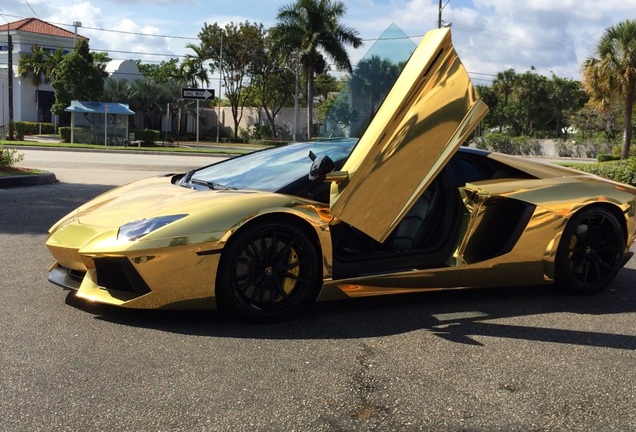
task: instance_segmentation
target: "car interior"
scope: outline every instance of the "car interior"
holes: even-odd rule
[[[334,278],[338,279],[391,271],[445,267],[448,260],[456,247],[465,210],[459,189],[469,183],[498,178],[532,178],[528,175],[485,157],[487,153],[464,150],[458,152],[416,201],[388,238],[381,244],[347,223],[335,224],[331,229],[334,248]],[[483,253],[477,250],[469,250],[472,259],[482,259],[502,253],[511,248],[531,214],[527,207],[516,209],[516,201],[508,202],[504,200],[492,204],[489,217],[497,220],[492,226],[499,227],[504,236],[490,233],[477,234],[483,236],[493,236],[492,247]],[[511,213],[523,214],[519,224],[509,224]],[[502,245],[495,239],[504,237],[512,240]]]

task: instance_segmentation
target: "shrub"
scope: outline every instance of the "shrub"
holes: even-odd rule
[[[541,155],[542,151],[542,147],[538,140],[525,136],[520,136],[511,139],[511,141],[513,148],[516,148],[516,154],[527,155]]]
[[[622,145],[614,145],[612,148],[612,154],[614,155],[621,156],[622,154],[622,149],[623,149]],[[636,156],[636,146],[632,144],[630,147],[629,155],[632,156]]]
[[[493,133],[484,137],[486,149],[497,152],[508,154],[515,154],[515,147],[510,136],[503,134],[497,133]]]
[[[135,140],[142,141],[142,144],[145,145],[150,146],[160,139],[160,131],[156,130],[148,129],[144,129],[142,130],[130,130],[130,133],[135,133]]]
[[[16,149],[7,149],[0,145],[0,168],[6,168],[11,167],[15,163],[22,161],[24,158],[24,154],[19,154]]]
[[[624,160],[610,161],[601,163],[585,164],[578,164],[573,166],[574,168],[603,177],[620,182],[636,186],[636,159]]]
[[[55,133],[55,126],[51,123],[30,122],[20,121],[15,121],[14,124],[16,136],[17,140],[23,140],[25,135],[49,134]]]
[[[260,140],[250,140],[250,143],[253,144],[267,146],[279,147],[287,145],[291,142],[290,141],[284,140],[272,140],[262,139]]]
[[[94,132],[92,128],[76,127],[74,129],[74,143],[93,143],[95,140]],[[69,143],[71,142],[71,127],[58,127],[58,133],[64,142]]]
[[[562,141],[558,141],[556,144],[557,155],[560,157],[571,157],[573,156],[572,147],[567,144],[567,143]]]
[[[603,162],[620,160],[620,155],[606,154],[601,153],[603,154],[597,154],[597,162]]]
[[[525,136],[511,137],[509,135],[498,133],[491,133],[491,134],[478,138],[474,140],[476,144],[477,148],[508,154],[525,155],[540,155],[542,152],[542,148],[540,142],[536,139]]]

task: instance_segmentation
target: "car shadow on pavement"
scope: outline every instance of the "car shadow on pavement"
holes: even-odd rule
[[[114,187],[106,185],[80,184],[69,183],[56,183],[54,184],[22,187],[10,189],[5,189],[0,191],[0,234],[45,234],[52,225],[75,208],[102,193]]]
[[[67,302],[94,315],[96,319],[123,325],[148,328],[169,332],[207,337],[227,338],[282,339],[351,339],[377,337],[423,330],[454,343],[481,345],[482,336],[636,350],[636,339],[634,335],[505,324],[500,319],[549,314],[569,314],[597,316],[636,312],[636,290],[630,282],[636,279],[636,270],[625,268],[619,274],[613,285],[603,293],[591,296],[571,295],[557,292],[550,286],[445,291],[376,297],[318,303],[304,315],[276,323],[248,323],[224,317],[216,311],[186,311],[132,310],[92,305],[76,300],[71,292]]]

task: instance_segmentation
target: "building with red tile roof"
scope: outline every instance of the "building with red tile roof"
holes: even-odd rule
[[[19,77],[18,72],[18,66],[21,58],[32,53],[37,48],[42,48],[47,51],[52,52],[60,48],[66,53],[70,52],[73,48],[76,38],[89,39],[76,33],[77,27],[82,25],[75,26],[73,31],[52,24],[36,18],[27,18],[0,25],[0,127],[8,125],[9,121],[9,105],[8,101],[9,79],[9,54],[8,38],[10,34],[12,41],[12,57],[13,121],[36,121],[51,122],[56,120],[49,110],[54,102],[54,92],[49,82],[35,86],[32,77]]]
[[[21,20],[5,24],[0,26],[0,32],[7,34],[7,29],[11,34],[26,33],[31,33],[41,35],[54,37],[71,38],[75,38],[75,33],[57,26],[43,21],[37,18],[26,18]],[[81,38],[87,39],[87,38],[77,35]]]

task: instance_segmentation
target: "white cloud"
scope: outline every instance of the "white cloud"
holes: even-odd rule
[[[452,24],[454,42],[468,69],[482,79],[511,67],[521,74],[533,65],[540,74],[548,75],[553,72],[560,76],[579,79],[580,64],[594,52],[596,44],[606,28],[634,15],[634,1],[614,0],[449,0],[443,11],[443,20]],[[115,51],[133,52],[138,54],[112,53],[112,58],[140,58],[144,61],[160,61],[160,57],[147,55],[153,53],[184,55],[186,42],[197,42],[196,38],[204,23],[260,22],[267,26],[273,25],[279,8],[294,0],[228,0],[175,2],[171,0],[90,0],[67,2],[60,0],[30,0],[30,4],[41,19],[63,25],[71,31],[73,21],[81,21],[83,26],[80,32],[91,39],[91,47]],[[346,0],[348,11],[343,23],[358,30],[362,38],[369,39],[363,48],[351,53],[354,64],[391,23],[395,23],[408,35],[420,35],[437,26],[439,0]],[[0,12],[10,21],[34,15],[24,0],[3,0]],[[96,30],[105,29],[129,32],[119,33]],[[157,35],[181,36],[164,39]]]

